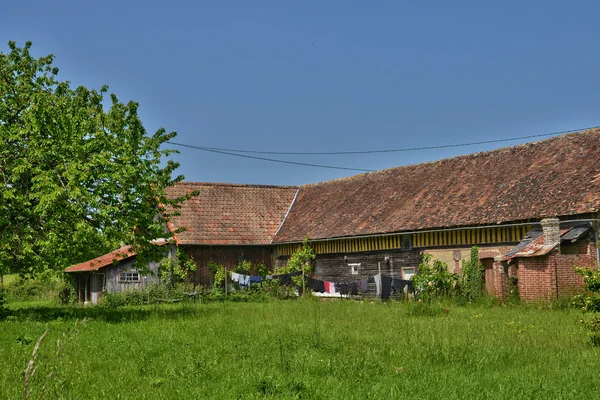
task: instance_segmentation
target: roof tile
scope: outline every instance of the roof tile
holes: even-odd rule
[[[176,229],[184,227],[185,231],[175,235],[179,244],[232,245],[248,245],[269,244],[284,218],[298,188],[293,186],[244,185],[236,184],[181,182],[168,189],[168,196],[177,197],[198,190],[200,194],[183,203],[178,211],[180,215],[171,218],[171,228]]]
[[[313,239],[375,234],[460,226],[481,225],[598,212],[600,204],[600,128],[561,136],[537,142],[415,165],[404,166],[301,187],[293,206],[273,242],[289,242],[300,241],[307,236]]]

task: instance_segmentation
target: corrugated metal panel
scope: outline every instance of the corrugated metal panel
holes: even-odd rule
[[[575,226],[563,235],[561,235],[561,240],[564,241],[568,241],[572,242],[576,241],[586,234],[591,228],[589,225],[578,225],[580,226]]]

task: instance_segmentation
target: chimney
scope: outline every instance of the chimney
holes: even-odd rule
[[[560,246],[560,235],[559,218],[545,218],[540,221],[544,237],[544,246]]]

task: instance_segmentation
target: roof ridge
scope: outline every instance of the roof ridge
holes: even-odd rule
[[[401,165],[364,173],[324,181],[305,184],[300,186],[300,188],[315,186],[348,180],[358,179],[360,177],[385,173],[395,170],[400,170],[405,168],[418,167],[442,163],[450,160],[471,159],[488,156],[505,152],[518,150],[522,148],[539,146],[545,144],[558,140],[570,140],[588,133],[593,134],[600,134],[600,128],[593,128],[556,136],[549,138],[536,141],[530,142],[489,150],[471,153],[429,161],[413,164]]]
[[[173,186],[210,186],[233,187],[244,187],[263,188],[282,189],[299,188],[299,185],[280,185],[258,184],[235,183],[219,182],[200,182],[186,181],[182,181],[174,184]]]

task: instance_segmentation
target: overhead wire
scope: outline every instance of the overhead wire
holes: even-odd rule
[[[287,164],[332,169],[353,171],[364,172],[373,172],[376,170],[366,169],[345,167],[319,164],[298,162],[253,156],[249,155],[232,153],[230,152],[206,148],[199,146],[175,143],[171,142],[166,143],[177,145],[183,147],[191,148],[214,153],[223,154],[245,158]]]
[[[349,151],[321,152],[289,152],[267,151],[248,150],[210,147],[186,144],[170,141],[165,142],[172,145],[214,153],[238,157],[285,164],[331,169],[364,172],[373,172],[376,170],[368,169],[300,162],[248,155],[252,154],[287,155],[345,155],[368,154],[418,151],[469,146],[496,143],[559,135],[600,128],[599,126],[548,133],[522,136],[518,137],[461,143],[407,148],[390,149]]]
[[[189,147],[205,151],[258,154],[283,155],[342,155],[365,154],[387,153],[400,152],[418,151],[438,149],[460,147],[487,144],[499,143],[520,140],[559,135],[600,128],[599,126],[556,132],[531,135],[509,138],[451,144],[427,146],[406,148],[370,150],[346,151],[320,152],[293,152],[271,151],[249,150],[200,146],[196,146],[170,141],[166,143],[182,147]]]

